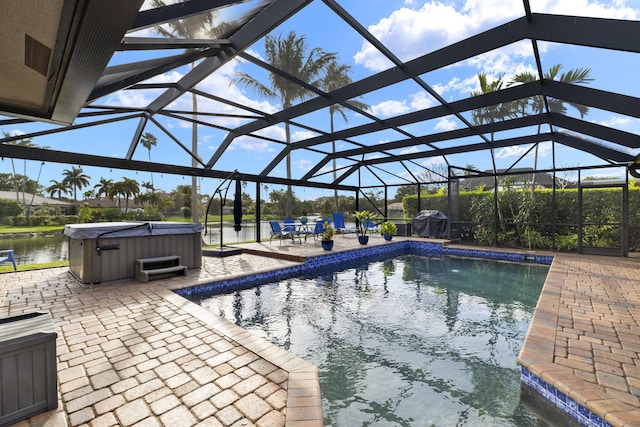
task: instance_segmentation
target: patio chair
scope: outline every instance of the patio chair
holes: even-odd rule
[[[14,251],[12,250],[1,250],[0,253],[0,264],[7,262],[11,262],[15,271],[17,271],[16,261],[15,260]]]
[[[271,227],[271,231],[270,244],[273,239],[277,237],[280,241],[280,245],[283,239],[288,239],[289,237],[293,241],[294,237],[294,233],[285,229],[281,228],[279,222],[271,220],[269,223]]]
[[[333,213],[333,218],[335,231],[338,233],[357,233],[358,230],[357,227],[347,227],[345,226],[344,215],[341,213]]]
[[[292,219],[284,219],[283,222],[283,229],[284,231],[288,231],[294,233],[296,230],[295,221]]]
[[[368,229],[370,233],[380,233],[380,225],[378,224],[379,225],[374,224],[373,220],[369,218],[368,223]]]
[[[316,222],[314,229],[307,232],[306,233],[307,236],[312,235],[314,239],[314,243],[315,245],[317,240],[322,238],[322,235],[324,231],[324,223],[325,219]]]

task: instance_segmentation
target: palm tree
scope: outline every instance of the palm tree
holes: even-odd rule
[[[141,187],[145,189],[147,193],[151,192],[155,192],[155,188],[152,182],[148,182],[144,181],[143,183],[142,181]]]
[[[210,38],[222,38],[226,37],[229,30],[228,25],[222,24],[216,26],[215,12],[209,11],[204,13],[187,17],[183,19],[168,22],[169,30],[159,26],[154,28],[160,35],[170,38],[197,39]],[[198,151],[197,142],[198,138],[197,125],[196,121],[198,116],[197,111],[197,98],[195,93],[192,93],[192,104],[193,112],[192,117],[194,121],[192,125],[192,167],[198,167]],[[198,191],[196,176],[192,176],[191,196],[192,214],[192,222],[199,223],[200,219],[197,207]],[[165,7],[166,3],[162,0],[153,0],[154,7]],[[196,64],[191,64],[193,68]]]
[[[140,189],[139,185],[137,181],[123,176],[123,181],[119,182],[118,188],[121,195],[125,196],[125,214],[128,210],[128,203],[130,198],[134,198],[140,194]]]
[[[351,70],[351,66],[344,64],[339,64],[334,60],[329,63],[326,68],[324,77],[322,81],[322,89],[326,92],[331,92],[337,89],[352,83],[349,74]],[[333,104],[329,107],[330,121],[330,130],[332,135],[334,132],[334,114],[339,113],[345,122],[348,123],[348,118],[345,112],[345,107],[340,104]],[[348,101],[348,103],[362,110],[366,110],[370,107],[362,102],[355,100]],[[333,162],[333,180],[335,181],[337,177],[337,167],[336,160],[334,157]],[[335,211],[338,212],[338,191],[334,190]],[[336,151],[335,140],[332,140],[332,152],[334,155]]]
[[[70,191],[69,187],[64,181],[60,182],[52,179],[50,182],[53,183],[44,190],[52,197],[54,197],[56,193],[58,196],[58,200],[62,199],[61,198],[63,193],[67,195]]]
[[[580,68],[571,70],[558,76],[562,68],[562,64],[556,64],[550,68],[548,72],[543,74],[544,79],[553,80],[571,84],[584,84],[594,80],[590,76],[591,70],[588,68]],[[518,104],[517,113],[523,116],[529,114],[542,114],[547,110],[542,96],[537,96],[532,98],[524,99]],[[538,80],[538,76],[530,72],[525,72],[514,75],[509,85],[520,84]],[[550,112],[557,112],[562,114],[566,114],[567,108],[564,101],[556,98],[548,98],[548,104]],[[589,107],[584,105],[571,102],[567,102],[568,105],[576,109],[580,114],[582,119],[588,113]],[[537,169],[538,151],[538,142],[535,146],[533,179],[532,180],[532,193],[535,189],[535,173]],[[541,125],[538,125],[538,135],[541,131]]]
[[[148,151],[149,162],[151,162],[151,155],[150,157],[151,148],[156,146],[157,142],[157,138],[151,133],[149,132],[145,132],[141,137],[140,143],[141,141],[141,143]],[[151,185],[153,185],[153,176],[152,172],[150,172],[151,178]]]
[[[121,197],[124,193],[123,186],[123,182],[121,181],[117,181],[119,182],[115,182],[110,185],[108,191],[108,195],[109,199],[114,200],[112,199],[117,196],[118,198],[117,204],[116,202],[117,207],[121,207],[120,199]]]
[[[109,197],[111,187],[113,186],[113,180],[102,177],[100,180],[98,184],[94,185],[93,189],[96,189],[96,197],[100,197],[102,195]]]
[[[62,174],[64,177],[63,182],[69,187],[73,189],[74,202],[77,202],[77,191],[87,186],[91,183],[89,181],[90,177],[84,173],[81,167],[76,168],[74,165],[71,170],[65,169]]]
[[[12,145],[28,147],[32,147],[36,146],[32,142],[30,138],[23,138],[12,141],[6,143]],[[13,157],[11,158],[11,162],[13,174],[14,184],[15,189],[16,193],[16,200],[18,201],[20,200],[19,193],[19,181],[18,181]],[[13,137],[9,132],[3,131],[3,134],[5,138]],[[26,158],[24,161],[24,172],[23,174],[26,178]],[[24,195],[24,187],[23,190],[23,203],[26,203]]]
[[[502,103],[500,104],[487,106],[476,109],[471,112],[474,124],[479,125],[488,124],[507,119],[513,115],[513,104],[509,103]],[[498,187],[497,182],[495,156],[492,144],[490,150],[492,161],[494,176],[494,230],[494,244],[497,244],[497,238],[498,226],[502,227],[504,234],[506,231],[498,201],[497,192]],[[480,89],[471,93],[471,96],[477,96],[501,90],[504,84],[502,75],[496,79],[489,83],[486,73],[477,73]],[[493,143],[496,135],[492,132],[489,139]]]
[[[337,53],[324,51],[320,48],[314,48],[308,51],[308,46],[305,36],[298,36],[292,30],[286,37],[269,35],[265,36],[265,52],[266,62],[290,75],[316,87],[321,86],[324,71],[328,64],[335,61]],[[233,80],[234,83],[241,83],[262,97],[279,101],[284,109],[290,108],[296,100],[306,100],[314,94],[301,86],[281,75],[273,73],[269,73],[270,88],[247,73],[238,72]],[[285,213],[286,217],[292,217],[293,194],[291,184],[288,184],[285,205]],[[286,158],[286,171],[287,179],[291,180],[291,160],[289,152]],[[287,145],[291,143],[290,127],[289,123],[285,121],[285,136]]]

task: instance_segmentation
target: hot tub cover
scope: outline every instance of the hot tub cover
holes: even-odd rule
[[[123,222],[89,223],[81,224],[66,224],[63,233],[71,238],[78,239],[84,239],[128,237],[137,237],[155,235],[182,234],[192,234],[201,232],[203,228],[201,224],[177,222],[155,221],[141,222],[137,221]]]
[[[412,228],[414,233],[422,237],[433,237],[442,238],[447,236],[447,223],[448,219],[446,215],[440,211],[436,210],[421,210],[412,220]]]

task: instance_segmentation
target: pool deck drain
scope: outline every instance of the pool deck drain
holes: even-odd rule
[[[253,253],[227,257],[204,257],[202,268],[189,270],[186,276],[146,282],[123,280],[91,285],[81,284],[68,273],[68,267],[0,274],[0,318],[41,310],[51,311],[58,333],[57,354],[59,408],[17,424],[21,426],[250,426],[323,426],[319,384],[316,367],[186,300],[171,291],[175,289],[297,265],[299,257],[323,255],[320,245],[310,241],[300,244],[274,242],[248,245]],[[615,427],[640,425],[640,334],[640,264],[637,259],[556,254],[519,359],[523,366]],[[357,239],[353,236],[336,236],[334,251],[358,249]],[[373,235],[368,246],[386,244],[383,239]],[[263,251],[271,256],[254,255]]]

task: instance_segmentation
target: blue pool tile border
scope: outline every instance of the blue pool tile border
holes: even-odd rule
[[[313,277],[340,270],[389,258],[408,254],[424,256],[457,256],[550,265],[554,256],[501,252],[471,248],[460,248],[445,246],[440,242],[406,240],[397,242],[392,242],[382,245],[368,246],[352,250],[331,252],[321,255],[306,258],[305,263],[300,265],[228,279],[176,290],[174,292],[186,298],[193,300],[199,300],[217,294],[255,287],[263,284],[295,277]]]
[[[593,413],[588,409],[554,387],[525,368],[521,366],[521,382],[526,385],[539,394],[546,400],[574,419],[582,425],[590,427],[611,427],[613,426],[600,417]]]

